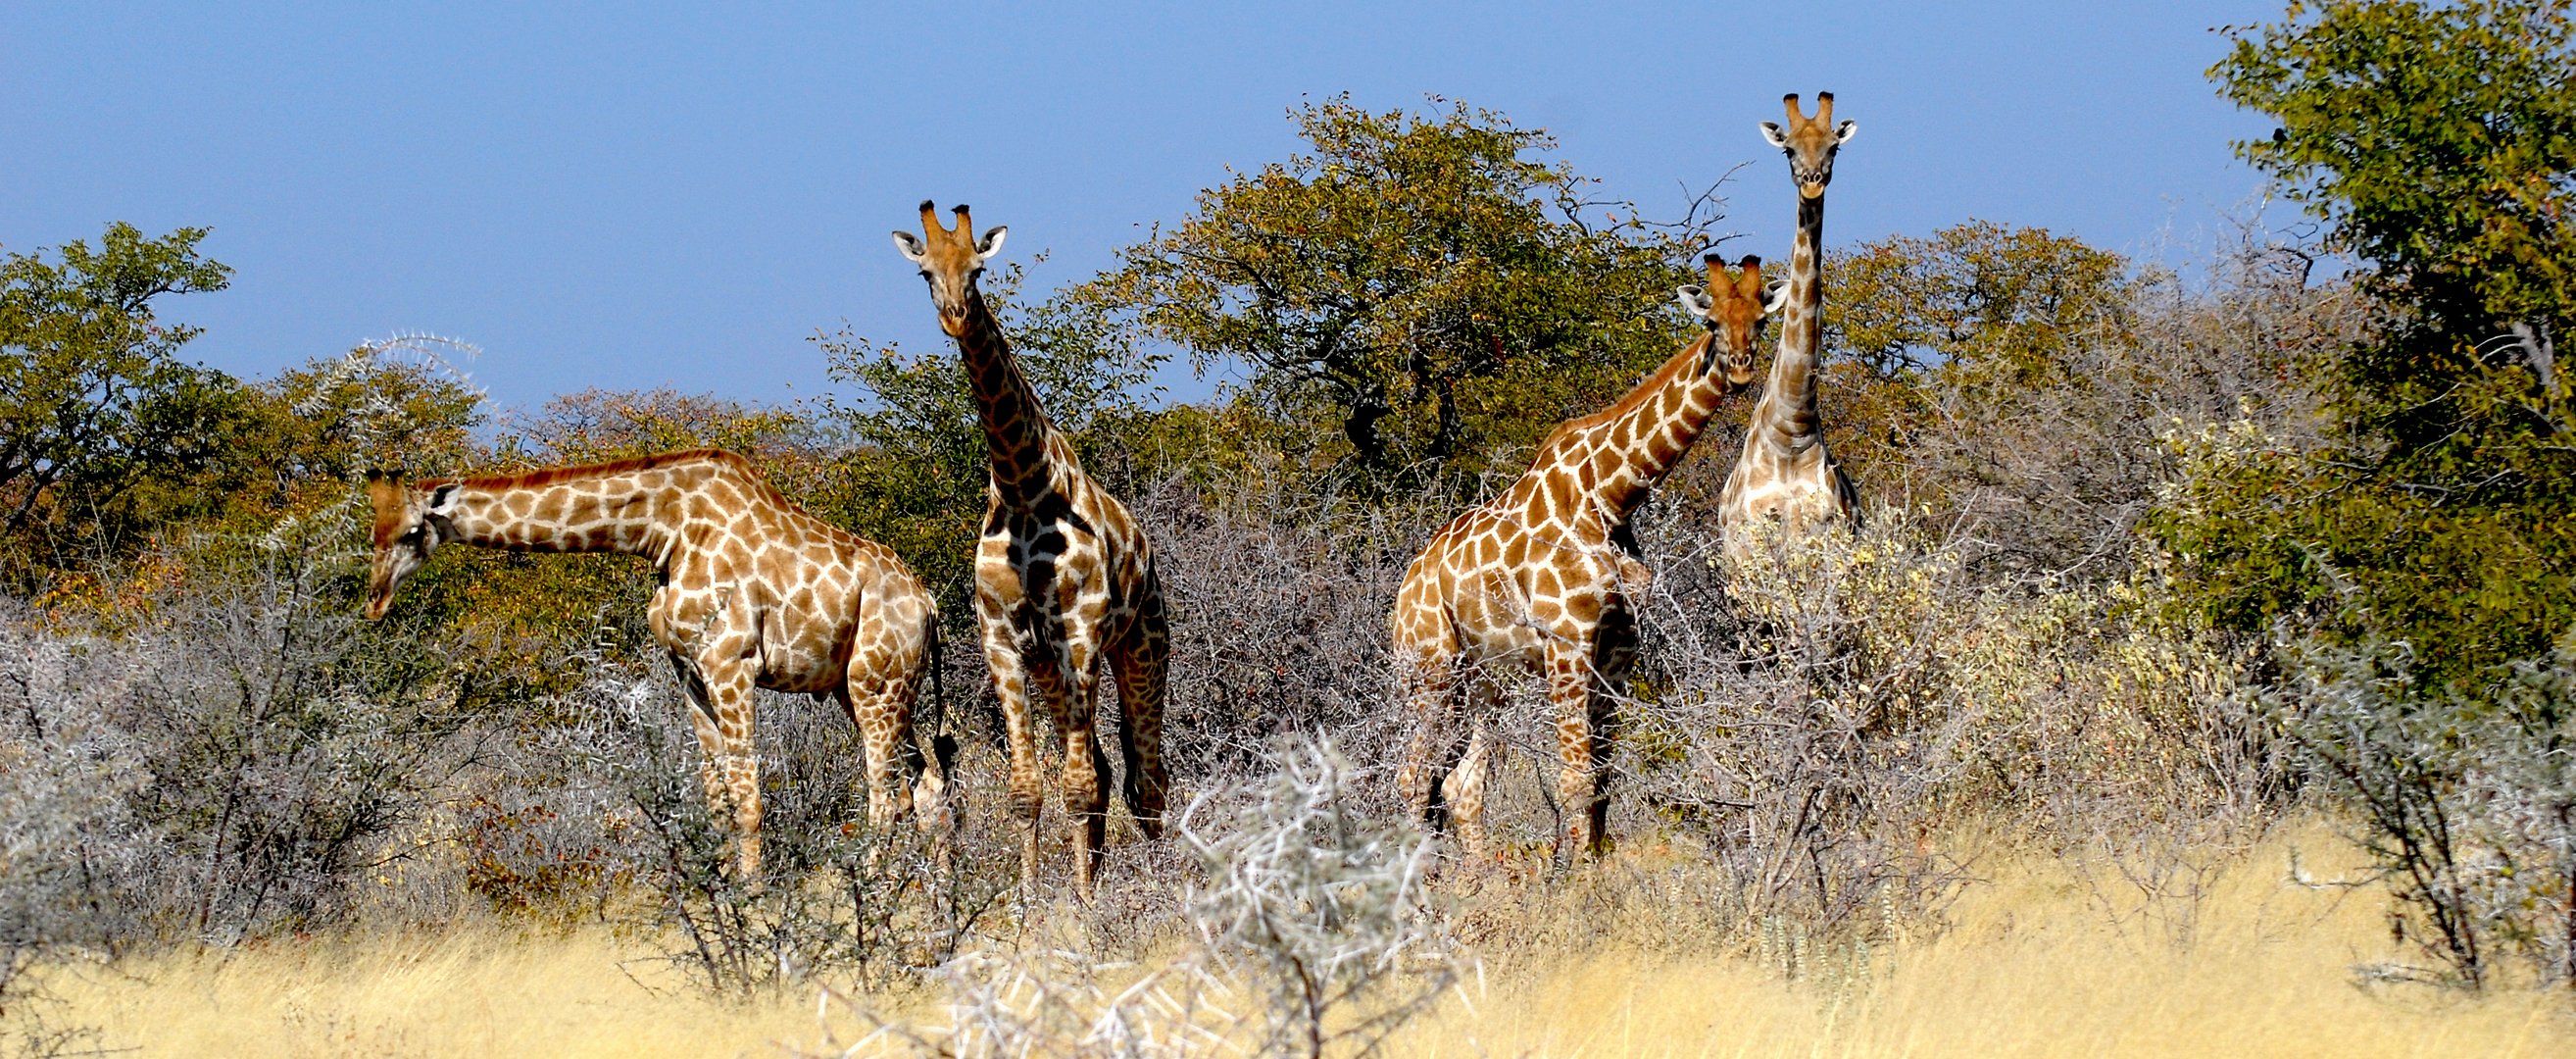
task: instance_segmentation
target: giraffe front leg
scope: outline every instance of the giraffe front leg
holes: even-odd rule
[[[1561,765],[1558,786],[1559,805],[1566,818],[1565,830],[1558,836],[1555,858],[1561,867],[1579,856],[1604,854],[1607,849],[1606,822],[1606,747],[1595,711],[1600,708],[1593,649],[1590,643],[1561,638],[1550,646],[1547,656],[1549,696],[1555,712]]]
[[[1056,705],[1052,710],[1066,755],[1060,788],[1072,826],[1077,894],[1085,900],[1091,897],[1100,851],[1105,843],[1106,806],[1110,795],[1107,763],[1095,733],[1098,674],[1095,623],[1066,630],[1058,679],[1048,691]]]
[[[701,746],[700,774],[707,793],[711,821],[732,833],[734,878],[755,886],[761,877],[762,861],[759,830],[761,811],[757,755],[753,740],[751,675],[738,660],[701,655],[696,661],[680,660],[683,684],[693,705],[692,724]]]
[[[1447,812],[1441,789],[1447,759],[1455,737],[1453,732],[1456,710],[1446,664],[1418,660],[1405,665],[1401,679],[1413,722],[1396,779],[1398,790],[1406,802],[1411,819],[1436,832],[1444,828]]]
[[[1393,652],[1399,685],[1412,725],[1395,782],[1413,820],[1436,832],[1445,828],[1448,810],[1442,793],[1443,779],[1459,751],[1456,731],[1459,651],[1449,623],[1438,607],[1420,600],[1418,585],[1409,582],[1400,596],[1393,631]]]
[[[1464,754],[1442,783],[1454,822],[1463,858],[1472,865],[1491,863],[1493,853],[1485,820],[1485,801],[1493,771],[1493,738],[1490,730],[1489,711],[1478,709],[1469,723],[1469,733]]]
[[[1009,620],[979,605],[979,620],[985,653],[1003,720],[1009,762],[1008,795],[1011,810],[1023,827],[1021,888],[1031,894],[1037,886],[1044,784],[1038,752],[1028,672]]]

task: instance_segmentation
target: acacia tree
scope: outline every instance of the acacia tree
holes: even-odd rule
[[[60,247],[55,263],[38,254],[10,254],[0,265],[0,527],[25,562],[30,534],[73,512],[113,537],[126,519],[118,505],[138,483],[191,474],[221,453],[225,426],[242,411],[243,388],[227,375],[175,360],[177,350],[201,329],[160,322],[153,302],[166,295],[223,289],[230,269],[197,255],[205,228],[183,228],[155,240],[122,222],[110,225],[96,250],[78,240]]]
[[[1644,223],[1630,204],[1590,198],[1595,185],[1566,167],[1533,159],[1555,146],[1543,131],[1517,128],[1501,115],[1456,104],[1434,115],[1368,111],[1337,97],[1301,108],[1292,115],[1310,149],[1202,192],[1192,215],[1122,252],[1122,266],[1067,294],[1068,303],[1136,322],[1144,333],[1183,346],[1200,368],[1237,363],[1252,369],[1244,396],[1282,419],[1314,425],[1321,459],[1355,465],[1363,480],[1385,488],[1416,484],[1442,469],[1476,469],[1499,451],[1506,461],[1558,420],[1595,402],[1636,370],[1669,354],[1684,324],[1664,308],[1691,255],[1709,246],[1715,199],[1703,193],[1682,222]]]
[[[2275,116],[2278,129],[2238,149],[2325,224],[2327,245],[2360,261],[2353,282],[2377,310],[2371,329],[2336,355],[2326,382],[2333,434],[2311,452],[2286,452],[2256,431],[2196,446],[2197,465],[2153,527],[2205,614],[2277,629],[2285,616],[2308,624],[2278,695],[2283,720],[2320,787],[2341,799],[2399,903],[2397,925],[2466,985],[2493,983],[2509,951],[2529,955],[2544,978],[2576,983],[2576,791],[2565,763],[2576,738],[2569,656],[2576,619],[2576,392],[2553,357],[2576,303],[2576,25],[2564,0],[2473,0],[2435,5],[2397,0],[2293,3],[2284,22],[2244,33],[2213,73],[2230,99]]]
[[[2127,300],[2133,285],[2125,257],[2046,230],[1978,220],[1944,229],[1927,238],[1898,236],[1861,246],[1832,263],[1837,297],[1825,310],[1832,344],[1881,375],[1975,362],[2025,379],[2062,373],[2068,347],[2120,329],[2130,312]]]
[[[2535,657],[2576,620],[2576,390],[2553,356],[2576,308],[2576,33],[2564,0],[2470,0],[2438,6],[2404,0],[2293,3],[2284,22],[2243,32],[2212,74],[2229,98],[2280,122],[2270,137],[2237,145],[2241,154],[2327,225],[2327,244],[2364,265],[2355,281],[2381,310],[2376,328],[2337,357],[2329,384],[2341,438],[2273,489],[2252,491],[2216,519],[2166,523],[2168,545],[2251,597],[2309,601],[2320,627],[2347,641],[2382,636],[2414,645],[2418,674],[2437,683],[2508,659]],[[2215,612],[2247,613],[2231,599],[2212,599]]]

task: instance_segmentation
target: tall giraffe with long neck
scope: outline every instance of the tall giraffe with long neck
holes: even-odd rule
[[[1825,191],[1839,147],[1855,134],[1855,122],[1832,123],[1833,94],[1820,92],[1816,118],[1805,118],[1795,93],[1784,98],[1788,126],[1763,121],[1762,135],[1788,156],[1799,195],[1797,221],[1778,347],[1765,390],[1748,421],[1744,448],[1721,493],[1720,516],[1728,557],[1739,560],[1753,555],[1766,519],[1777,522],[1780,538],[1790,538],[1816,524],[1833,521],[1856,528],[1860,518],[1857,492],[1827,450],[1817,406],[1823,294],[1819,256]]]
[[[1452,818],[1471,860],[1486,856],[1483,805],[1491,755],[1489,725],[1506,668],[1542,673],[1555,711],[1560,761],[1557,802],[1567,819],[1557,845],[1559,860],[1604,851],[1612,701],[1633,660],[1636,636],[1628,594],[1646,583],[1647,569],[1635,559],[1629,520],[1660,479],[1682,459],[1727,395],[1751,384],[1753,351],[1767,305],[1758,258],[1747,256],[1731,278],[1713,255],[1704,260],[1709,282],[1678,288],[1683,308],[1709,328],[1623,397],[1600,412],[1564,422],[1541,443],[1529,469],[1501,496],[1463,513],[1436,534],[1406,572],[1390,622],[1394,656],[1415,721],[1397,781],[1417,817],[1435,827]]]
[[[1065,755],[1059,787],[1073,826],[1077,888],[1090,893],[1105,829],[1109,770],[1093,733],[1102,658],[1119,682],[1122,794],[1146,837],[1159,837],[1168,784],[1159,743],[1169,638],[1164,600],[1149,542],[1128,509],[1084,472],[1069,441],[1050,421],[977,286],[977,278],[1002,245],[1007,228],[998,225],[977,240],[966,205],[956,206],[954,230],[941,226],[931,201],[920,205],[924,236],[894,231],[895,245],[927,281],[943,331],[957,342],[977,404],[989,455],[987,510],[975,557],[976,605],[984,648],[1004,716],[1011,761],[1011,805],[1028,826],[1023,848],[1024,885],[1036,881],[1044,788],[1031,697],[1042,705]]]
[[[703,754],[699,765],[712,816],[734,830],[736,878],[759,878],[761,798],[754,728],[753,687],[832,697],[849,714],[863,740],[871,822],[883,828],[917,807],[926,826],[945,820],[939,799],[953,745],[944,735],[934,742],[936,769],[927,768],[911,729],[913,710],[925,679],[936,681],[937,602],[893,551],[816,518],[782,496],[741,456],[721,450],[690,450],[594,465],[552,468],[525,474],[431,479],[408,484],[383,475],[370,475],[374,549],[366,617],[382,618],[400,585],[444,543],[461,543],[518,551],[623,553],[648,558],[661,577],[648,606],[650,628],[679,671]]]

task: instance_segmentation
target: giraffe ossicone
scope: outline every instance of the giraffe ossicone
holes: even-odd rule
[[[736,877],[752,882],[760,877],[760,795],[752,691],[757,687],[833,698],[850,715],[865,747],[869,819],[880,830],[915,812],[925,829],[944,830],[949,821],[944,791],[955,742],[941,734],[926,759],[914,737],[913,714],[925,683],[936,686],[937,603],[895,552],[812,516],[772,488],[744,457],[722,450],[687,450],[628,460],[524,473],[405,482],[387,475],[369,475],[374,547],[366,616],[381,619],[401,586],[442,544],[459,543],[521,551],[626,553],[647,558],[662,576],[647,608],[651,629],[679,672],[703,755],[699,764],[712,816],[734,833]]]
[[[1631,597],[1649,582],[1650,570],[1637,558],[1628,520],[1695,442],[1726,396],[1752,382],[1754,352],[1763,317],[1778,304],[1763,283],[1759,258],[1747,256],[1732,276],[1713,254],[1704,260],[1708,282],[1676,289],[1680,304],[1709,328],[1607,409],[1563,423],[1541,443],[1528,470],[1499,496],[1460,515],[1437,533],[1408,568],[1389,621],[1394,659],[1413,723],[1397,781],[1416,818],[1436,828],[1453,820],[1470,860],[1487,856],[1483,809],[1495,738],[1489,730],[1511,675],[1535,673],[1543,678],[1556,718],[1560,767],[1556,793],[1568,827],[1556,837],[1559,860],[1605,852],[1608,768],[1617,704],[1637,647]]]
[[[981,638],[1006,725],[1012,809],[1024,822],[1023,883],[1035,886],[1046,782],[1041,773],[1039,717],[1064,756],[1057,786],[1071,821],[1078,892],[1089,895],[1104,839],[1110,770],[1093,732],[1104,662],[1116,681],[1120,707],[1121,791],[1142,833],[1158,838],[1169,789],[1160,740],[1169,638],[1163,592],[1148,539],[1128,509],[1082,470],[1070,441],[1051,423],[977,286],[977,278],[1003,243],[1003,226],[976,238],[968,206],[954,207],[954,226],[940,224],[933,201],[919,204],[923,233],[893,232],[896,247],[927,282],[943,331],[957,342],[988,445],[987,512],[975,554],[976,607]]]

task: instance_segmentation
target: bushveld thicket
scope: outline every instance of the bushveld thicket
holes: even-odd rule
[[[1114,841],[1099,900],[1067,923],[1013,897],[993,707],[975,651],[948,652],[950,700],[922,714],[966,742],[954,835],[865,834],[854,738],[823,703],[763,697],[771,885],[731,882],[698,797],[683,702],[641,625],[648,571],[627,557],[536,557],[450,549],[378,625],[361,622],[363,472],[522,468],[713,444],[746,451],[791,498],[902,551],[944,598],[952,644],[972,644],[966,558],[984,478],[974,410],[950,358],[818,334],[819,367],[853,395],[780,408],[684,394],[587,391],[496,420],[432,339],[379,343],[254,382],[178,362],[191,331],[155,322],[163,299],[225,284],[191,228],[154,240],[128,228],[0,266],[0,1009],[39,1014],[45,968],[147,950],[487,914],[526,924],[616,923],[722,993],[822,981],[854,1011],[933,966],[952,992],[947,1029],[886,1024],[880,1046],[1141,1054],[1228,1039],[1287,1054],[1364,1049],[1467,958],[1604,945],[1755,952],[1793,978],[1845,977],[1894,939],[1934,928],[1965,874],[1941,840],[1967,829],[2104,855],[2144,887],[2304,802],[2345,819],[2394,884],[2394,921],[2425,959],[2381,972],[2475,985],[2576,981],[2576,388],[2552,358],[2570,321],[2576,106],[2568,15],[2548,2],[2295,4],[2283,23],[2241,32],[2213,75],[2226,95],[2281,122],[2242,153],[2323,224],[2303,243],[2248,225],[2182,274],[2043,231],[1981,221],[1832,254],[1825,420],[1869,507],[1869,526],[1742,569],[1719,563],[1712,514],[1742,414],[1725,412],[1641,520],[1643,654],[1619,709],[1613,834],[1639,852],[1592,876],[1548,876],[1550,727],[1538,695],[1508,697],[1497,864],[1446,861],[1396,819],[1385,768],[1405,732],[1383,653],[1385,612],[1412,551],[1463,503],[1506,482],[1551,423],[1597,407],[1691,336],[1667,296],[1712,238],[1713,193],[1661,225],[1549,159],[1544,135],[1463,105],[1378,113],[1332,98],[1294,114],[1312,150],[1228,180],[1097,278],[1039,298],[1005,275],[991,293],[1048,408],[1153,533],[1177,615],[1167,750],[1187,813],[1164,842]],[[1202,404],[1158,403],[1146,383],[1165,350],[1241,367],[1247,381]],[[1536,904],[1643,910],[1619,938],[1564,932]],[[1163,962],[1124,993],[1096,975],[1137,958]],[[22,1020],[17,1047],[64,1047],[65,1032]]]

